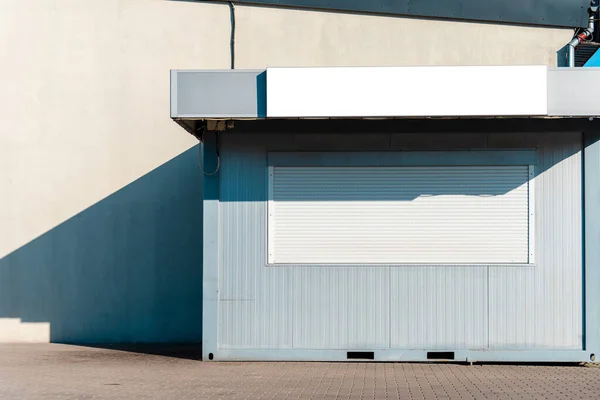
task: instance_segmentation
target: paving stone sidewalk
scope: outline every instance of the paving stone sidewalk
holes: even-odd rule
[[[473,365],[401,363],[204,363],[197,360],[199,354],[196,349],[175,347],[162,349],[147,347],[127,351],[111,349],[51,344],[47,345],[0,345],[0,399],[283,399],[347,399],[600,399],[600,368],[579,366]]]

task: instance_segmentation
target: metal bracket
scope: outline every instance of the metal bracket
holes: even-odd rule
[[[228,120],[206,120],[199,123],[195,131],[192,135],[196,137],[202,143],[205,132],[222,132],[226,130],[234,129],[234,121]]]

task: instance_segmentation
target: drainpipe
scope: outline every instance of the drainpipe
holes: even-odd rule
[[[582,42],[586,39],[592,37],[595,27],[595,16],[598,9],[598,0],[591,0],[589,12],[590,16],[588,22],[588,27],[579,34],[574,37],[568,44],[568,67],[575,67],[575,48]]]

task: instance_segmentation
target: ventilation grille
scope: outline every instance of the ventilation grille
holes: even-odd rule
[[[587,62],[596,52],[600,47],[599,43],[585,42],[577,46],[575,50],[575,67],[583,67]]]

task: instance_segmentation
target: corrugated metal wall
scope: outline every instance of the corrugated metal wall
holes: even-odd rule
[[[411,349],[580,349],[582,344],[582,258],[581,133],[536,133],[443,135],[437,134],[374,134],[368,135],[306,134],[248,135],[229,133],[222,137],[220,188],[221,254],[220,260],[218,341],[220,349],[365,349],[388,348]],[[536,265],[523,267],[389,267],[383,266],[331,267],[266,267],[267,151],[431,150],[538,148],[535,184],[536,232]]]

